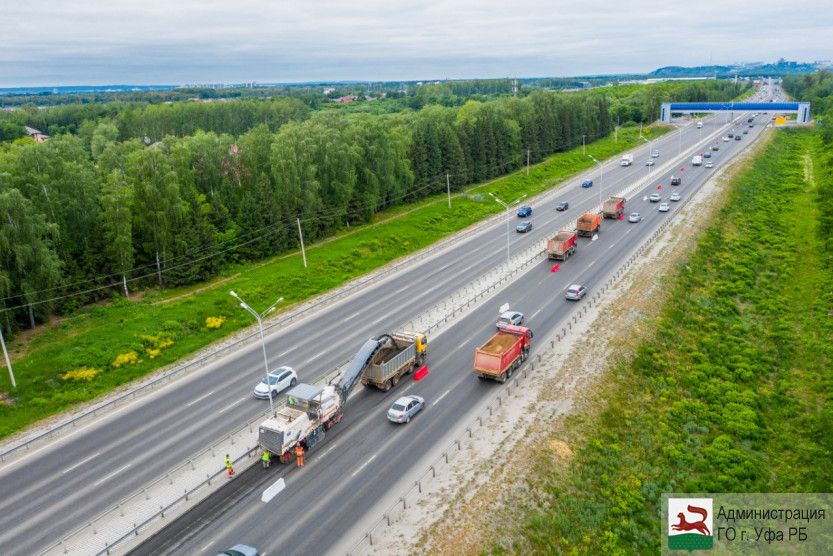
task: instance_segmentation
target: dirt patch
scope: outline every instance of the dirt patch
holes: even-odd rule
[[[486,546],[498,545],[509,552],[518,552],[514,545],[530,505],[547,506],[549,496],[539,488],[541,474],[557,476],[567,471],[572,460],[574,447],[584,443],[582,422],[599,412],[605,402],[596,394],[606,388],[606,376],[620,362],[628,361],[641,341],[653,333],[658,316],[669,295],[662,278],[684,263],[711,219],[724,204],[728,191],[727,185],[772,138],[771,132],[703,186],[675,217],[673,222],[618,283],[606,291],[571,331],[547,353],[542,355],[535,372],[526,379],[523,390],[529,394],[515,396],[512,403],[503,405],[490,421],[509,434],[489,434],[469,441],[465,454],[452,462],[434,490],[399,519],[397,525],[374,547],[377,553],[480,554]],[[546,469],[535,468],[542,448],[554,456]],[[507,455],[501,458],[493,457],[499,452]]]

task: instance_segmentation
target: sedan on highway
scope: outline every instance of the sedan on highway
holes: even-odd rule
[[[655,164],[655,162],[653,158],[646,160],[645,165],[648,166],[654,166]]]
[[[581,186],[583,188],[591,188],[593,185],[593,181],[589,179],[586,179],[582,181]]]
[[[676,186],[681,185],[681,179],[680,177],[676,177],[672,175],[670,180],[670,184],[673,186]]]
[[[649,201],[652,203],[659,202],[661,201],[661,195],[657,193],[652,193],[649,197]]]
[[[270,372],[268,376],[268,386],[266,377],[262,378],[256,386],[254,390],[254,396],[259,399],[268,399],[270,392],[273,398],[286,388],[293,387],[297,384],[297,374],[291,367],[283,366]]]
[[[714,151],[718,151],[719,149],[719,145],[715,144],[716,145],[712,145],[711,150]]]
[[[708,159],[712,157],[712,155],[710,151],[707,151],[702,154],[703,158]]]
[[[653,150],[651,153],[651,157],[653,158],[657,158],[661,155],[660,154],[658,150]]]
[[[423,409],[425,405],[425,401],[423,397],[412,395],[401,397],[395,401],[387,413],[387,418],[391,421],[397,423],[408,423],[419,411]]]
[[[523,218],[531,216],[531,215],[533,211],[532,207],[528,205],[523,205],[517,212],[517,216]]]
[[[675,192],[676,193],[671,194],[670,199],[670,201],[672,201],[676,202],[681,200],[681,196],[680,194]]]
[[[638,212],[634,212],[629,215],[628,220],[631,223],[637,223],[641,221],[642,220],[642,216]]]
[[[722,141],[727,142],[731,139],[727,136],[723,136],[722,139]]]
[[[736,135],[734,139],[737,141],[740,141],[742,139],[742,135],[741,134],[737,134],[739,135]]]
[[[217,556],[258,556],[257,550],[253,547],[246,545],[242,544],[238,544],[217,554]]]
[[[710,169],[714,167],[714,163],[712,161],[708,161],[705,165],[705,169],[706,168]]]
[[[664,202],[659,205],[658,210],[660,212],[667,212],[670,210],[670,206],[668,202]]]
[[[501,314],[496,324],[496,328],[500,329],[508,325],[513,325],[518,326],[522,324],[524,320],[524,316],[523,313],[516,311],[508,311]]]
[[[579,284],[573,284],[568,287],[564,292],[565,300],[580,300],[587,295],[587,288]]]
[[[556,211],[566,211],[569,207],[569,203],[565,201],[561,201],[563,202],[558,203],[555,208]]]
[[[531,221],[524,221],[522,222],[516,226],[516,232],[521,233],[525,233],[530,231],[533,229],[533,225]]]

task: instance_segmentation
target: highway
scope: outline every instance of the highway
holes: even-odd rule
[[[531,316],[529,323],[541,338],[574,307],[565,303],[559,292],[575,279],[592,288],[629,250],[637,237],[651,232],[667,214],[659,214],[638,196],[625,209],[642,211],[646,218],[641,224],[605,221],[598,242],[581,241],[579,252],[554,275],[545,262],[499,295],[500,299],[473,312],[430,343],[431,378],[419,383],[405,383],[391,392],[361,391],[347,405],[344,422],[311,455],[303,472],[278,466],[254,478],[265,484],[284,472],[289,488],[269,505],[259,503],[259,488],[240,499],[214,527],[193,530],[194,536],[179,548],[183,554],[247,541],[268,553],[321,553],[334,545],[349,526],[396,482],[401,470],[418,461],[420,453],[443,438],[448,424],[462,419],[496,384],[479,382],[470,371],[473,349],[490,336],[498,306],[505,301]],[[260,345],[256,342],[172,383],[0,468],[0,500],[16,511],[0,515],[0,554],[34,553],[137,490],[223,434],[263,411],[269,402],[254,400],[251,392],[263,373]],[[409,319],[506,259],[504,222],[496,222],[482,233],[455,244],[436,256],[354,294],[350,298],[267,336],[269,366],[292,365],[304,382],[314,382],[352,354],[367,337],[400,328]],[[596,168],[568,181],[557,199],[570,201],[570,211],[554,212],[554,201],[535,207],[533,232],[511,235],[512,247],[520,249],[573,222],[578,213],[598,204],[600,176]],[[603,195],[620,189],[648,171],[644,165],[650,148],[661,150],[659,164],[720,126],[726,116],[709,119],[701,131],[691,125],[632,151],[636,156],[632,167],[618,167],[618,158],[605,165]],[[429,408],[406,427],[392,428],[383,415],[393,399],[406,391],[426,396]],[[762,130],[761,122],[740,142],[723,143],[714,160],[717,166]],[[680,193],[685,195],[712,171],[687,167]],[[585,176],[597,183],[588,190],[577,186]],[[657,175],[657,184],[669,177]]]
[[[430,343],[430,376],[420,382],[408,381],[388,393],[365,389],[352,398],[346,407],[344,421],[309,453],[305,468],[278,465],[266,470],[256,466],[134,551],[133,554],[207,554],[241,542],[255,546],[265,555],[343,553],[349,549],[343,537],[381,498],[395,491],[402,475],[414,467],[428,465],[421,459],[432,447],[446,443],[449,428],[467,419],[489,394],[502,385],[476,379],[471,369],[474,348],[493,335],[497,306],[505,302],[528,315],[527,323],[541,339],[551,332],[581,303],[567,303],[560,294],[568,284],[578,282],[592,289],[638,245],[640,239],[650,234],[674,212],[658,213],[656,204],[642,199],[662,183],[663,202],[675,191],[686,198],[764,128],[764,117],[758,117],[756,126],[741,141],[719,142],[720,150],[713,154],[715,169],[693,168],[686,161],[684,173],[677,168],[661,175],[627,201],[626,212],[639,211],[645,218],[640,224],[605,219],[597,241],[581,238],[579,251],[555,273],[551,272],[552,262],[542,261],[491,301],[463,317]],[[388,423],[384,413],[396,398],[405,393],[424,396],[428,407],[406,426]],[[554,211],[555,201],[537,207],[533,218],[538,228],[549,232],[569,223],[567,216]],[[268,504],[260,501],[261,492],[281,476],[288,487]],[[594,200],[573,184],[558,199],[581,205]],[[646,171],[642,157],[618,175]],[[670,187],[670,174],[683,175],[682,186]],[[736,127],[740,131],[746,127],[745,117]]]

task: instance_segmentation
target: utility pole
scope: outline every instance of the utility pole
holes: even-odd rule
[[[507,263],[507,268],[510,260],[510,240],[509,227],[510,207],[518,204],[522,200],[527,197],[526,193],[514,201],[510,203],[506,203],[501,200],[492,193],[490,191],[488,194],[497,202],[505,208],[507,212],[506,223],[506,231]]]
[[[11,362],[7,350],[3,334],[3,328],[0,324],[0,345],[2,345],[2,349],[6,364],[8,369],[11,382],[13,388],[16,388],[16,383]]]
[[[448,204],[448,208],[451,209],[450,185],[450,174],[446,173],[447,188]]]
[[[529,175],[530,163],[530,151],[531,150],[527,149],[527,156],[526,173],[527,177]]]
[[[123,285],[124,293],[126,298],[129,297],[129,293],[127,285],[126,277],[127,276],[123,275]]]
[[[585,139],[586,135],[583,134],[582,137],[582,141],[583,155],[586,155],[586,148]]]
[[[156,251],[156,264],[157,268],[158,280],[160,288],[164,287],[163,286],[162,279],[160,262],[158,248]]]
[[[299,234],[301,248],[304,267],[307,268],[307,262],[305,254],[305,250],[303,238],[302,231],[299,218],[296,218]]]

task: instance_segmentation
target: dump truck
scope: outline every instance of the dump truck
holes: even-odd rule
[[[579,217],[576,224],[577,232],[579,236],[588,237],[593,236],[600,229],[601,221],[601,216],[596,213],[586,213]]]
[[[602,212],[604,218],[619,218],[624,213],[625,199],[624,197],[611,196],[603,203]]]
[[[403,332],[402,333],[384,334],[374,339],[379,343],[379,348],[368,365],[364,368],[361,379],[362,384],[366,386],[374,386],[384,391],[388,391],[397,384],[404,375],[417,369],[423,365],[427,356],[427,338],[423,333]]]
[[[630,166],[633,162],[634,158],[633,154],[626,154],[621,157],[620,164],[622,166]]]
[[[576,251],[577,245],[577,232],[572,230],[561,230],[555,234],[552,238],[548,239],[547,246],[547,250],[548,258],[552,260],[560,260],[564,261]]]
[[[510,376],[528,357],[533,335],[531,330],[527,327],[510,325],[504,327],[484,344],[475,350],[474,365],[474,371],[480,379],[490,379],[505,383]]]
[[[338,384],[322,386],[306,384],[298,384],[287,392],[285,405],[259,425],[258,442],[261,449],[270,452],[280,463],[285,463],[293,457],[294,449],[298,444],[306,451],[325,437],[325,432],[342,420],[344,407],[351,391],[359,381],[366,367],[371,364],[374,357],[381,348],[383,343],[375,339],[370,339],[364,343],[340,375]]]

